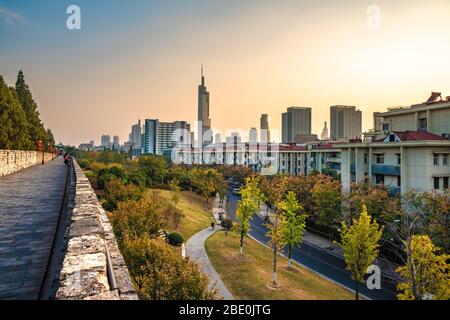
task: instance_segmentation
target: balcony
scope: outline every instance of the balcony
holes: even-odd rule
[[[392,197],[394,197],[400,194],[401,190],[401,188],[399,187],[393,187],[389,186],[388,189],[389,187],[389,195]]]
[[[393,176],[400,176],[400,166],[387,165],[375,164],[377,165],[372,165],[372,174],[388,175]]]

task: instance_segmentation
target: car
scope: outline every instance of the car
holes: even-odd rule
[[[234,188],[233,187],[232,192],[234,195],[239,195],[240,193],[240,189],[238,188]]]

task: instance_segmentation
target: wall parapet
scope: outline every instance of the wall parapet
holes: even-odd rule
[[[13,173],[32,166],[37,165],[42,163],[42,152],[35,151],[17,150],[10,150],[0,149],[0,177],[11,174]],[[44,162],[51,161],[53,156],[51,153],[44,153]]]
[[[131,280],[125,261],[120,251],[109,220],[86,176],[74,158],[73,165],[75,180],[73,205],[71,220],[66,229],[65,237],[67,242],[67,247],[59,276],[59,287],[55,299],[93,300],[134,300],[138,299]]]

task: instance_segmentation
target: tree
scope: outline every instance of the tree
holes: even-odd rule
[[[425,235],[413,235],[408,243],[406,243],[405,251],[407,251],[407,264],[396,269],[402,279],[396,288],[401,292],[397,295],[399,300],[420,300],[430,298],[437,300],[446,300],[450,299],[450,267],[449,263],[450,255],[438,255],[439,248],[435,247],[429,237]]]
[[[336,224],[341,215],[341,187],[339,181],[336,181],[327,176],[320,176],[319,180],[317,181],[312,190],[315,209],[315,217],[318,224],[324,226],[328,231],[328,236],[331,244],[333,237],[333,233]]]
[[[300,245],[303,240],[303,235],[306,225],[305,226],[306,215],[299,211],[303,209],[298,202],[295,193],[289,191],[285,200],[279,203],[278,206],[279,210],[283,215],[286,223],[284,224],[283,233],[283,242],[287,245],[288,251],[288,267],[291,267],[292,247],[296,245]]]
[[[268,222],[264,225],[269,229],[265,236],[269,237],[269,243],[273,249],[273,285],[277,287],[277,260],[278,250],[281,250],[285,245],[284,229],[286,228],[286,222],[285,217],[281,213],[277,212],[274,219],[273,223]]]
[[[258,187],[258,177],[253,176],[246,179],[246,183],[245,186],[241,187],[241,199],[238,201],[236,214],[239,221],[238,227],[240,232],[240,253],[242,256],[243,252],[244,238],[248,233],[250,229],[250,222],[255,212],[260,209],[262,199],[262,195],[260,190]]]
[[[352,225],[349,227],[342,221],[342,228],[340,232],[341,238],[341,243],[338,244],[343,248],[345,261],[347,265],[347,269],[351,272],[352,278],[355,282],[355,297],[358,301],[359,293],[359,284],[364,282],[364,278],[367,272],[368,267],[372,265],[378,255],[379,241],[382,234],[382,227],[380,228],[376,221],[372,222],[372,218],[367,212],[367,208],[363,205],[361,214],[358,220],[354,219]]]
[[[147,186],[155,186],[159,184],[163,184],[166,180],[168,173],[168,164],[166,160],[161,156],[149,155],[139,157],[138,163],[141,168],[146,174]]]
[[[131,237],[125,238],[121,248],[133,281],[136,285],[138,294],[140,299],[163,300],[208,300],[216,298],[216,288],[209,289],[209,281],[206,275],[201,272],[198,265],[188,259],[183,259],[159,239],[152,239],[145,236],[135,238]]]
[[[133,237],[146,236],[153,238],[157,238],[161,229],[165,227],[162,211],[164,210],[165,206],[164,200],[157,193],[153,192],[147,194],[139,201],[130,200],[119,203],[117,209],[111,214],[109,216],[114,229],[115,234],[119,242],[123,240],[125,236]]]
[[[31,91],[28,85],[25,81],[24,75],[21,69],[18,74],[15,89],[18,99],[26,115],[28,124],[28,132],[29,138],[34,145],[38,140],[47,141],[48,139],[46,130],[39,117],[38,107],[36,103],[33,98]]]
[[[14,90],[9,89],[4,81],[2,76],[0,76],[0,149],[15,149],[19,150],[24,149],[29,149],[34,147],[29,138],[28,131],[28,124],[26,115],[22,108]]]
[[[389,216],[398,212],[400,205],[398,197],[390,197],[388,187],[381,185],[372,186],[369,180],[365,179],[362,183],[352,183],[351,187],[351,191],[346,197],[350,206],[350,211],[352,215],[358,217],[362,210],[362,204],[366,205],[368,211],[371,212],[372,216],[377,219],[384,219]]]

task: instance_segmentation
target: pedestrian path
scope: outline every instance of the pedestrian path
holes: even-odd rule
[[[210,279],[210,287],[214,286],[218,289],[218,293],[226,300],[234,300],[233,296],[226,287],[215,270],[210,261],[206,252],[205,247],[205,242],[207,238],[217,231],[222,228],[207,228],[192,236],[188,241],[186,246],[186,250],[187,254],[191,259],[199,264],[203,270],[204,273],[207,274]]]
[[[38,165],[0,178],[0,299],[38,299],[40,288],[43,282],[49,259],[63,199],[66,180],[67,168],[60,159],[42,165]]]
[[[206,275],[207,274],[210,280],[210,289],[214,286],[217,288],[219,294],[226,300],[234,300],[233,296],[226,287],[212,265],[206,252],[205,243],[208,238],[217,231],[222,229],[219,225],[219,213],[223,212],[218,195],[217,195],[213,203],[213,207],[212,212],[217,225],[214,229],[210,227],[198,232],[189,239],[186,245],[186,252],[189,257],[200,265]]]

